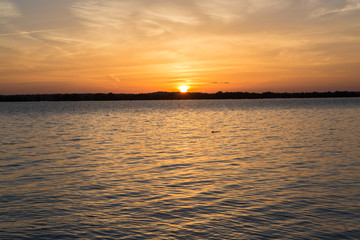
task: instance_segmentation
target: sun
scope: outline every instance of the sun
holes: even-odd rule
[[[188,92],[189,86],[185,85],[181,85],[180,87],[179,85],[179,89],[181,93],[185,93]]]

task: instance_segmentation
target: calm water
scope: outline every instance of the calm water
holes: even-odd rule
[[[62,102],[0,103],[0,239],[244,239],[360,239],[360,99],[273,99],[264,100],[125,101],[117,102]]]

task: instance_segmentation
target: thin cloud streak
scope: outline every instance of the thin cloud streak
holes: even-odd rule
[[[50,33],[59,31],[68,30],[82,29],[78,27],[74,27],[72,28],[61,28],[45,29],[29,31],[20,31],[4,33],[0,33],[0,36],[11,36],[20,35],[20,36],[33,34],[36,33]]]
[[[0,18],[8,18],[19,17],[21,15],[19,11],[15,5],[12,2],[3,0],[1,1],[0,2]]]

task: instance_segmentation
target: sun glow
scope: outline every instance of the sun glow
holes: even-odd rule
[[[186,93],[188,91],[189,87],[190,86],[183,85],[179,87],[180,92],[182,93]]]

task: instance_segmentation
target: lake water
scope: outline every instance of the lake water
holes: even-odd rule
[[[92,102],[50,102],[0,103],[0,239],[360,239],[360,98],[344,98],[337,99],[201,100]]]

